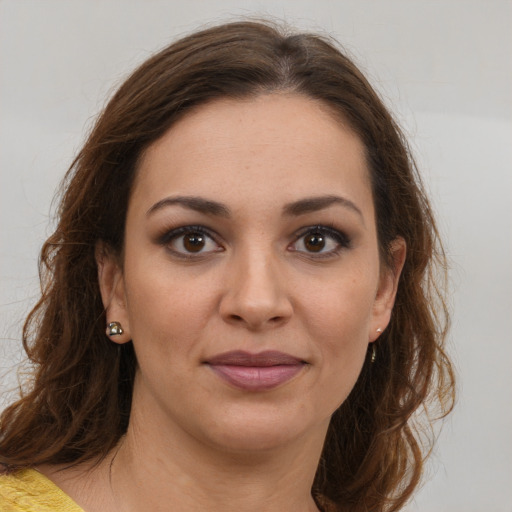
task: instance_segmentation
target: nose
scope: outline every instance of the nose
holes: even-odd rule
[[[273,259],[271,254],[253,254],[245,256],[241,255],[236,261],[232,261],[229,270],[229,275],[224,293],[220,303],[220,314],[227,323],[243,326],[248,329],[254,331],[269,329],[286,324],[293,314],[293,308],[286,287],[285,278],[279,264]]]

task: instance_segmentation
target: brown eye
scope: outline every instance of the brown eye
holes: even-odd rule
[[[183,236],[183,246],[187,252],[200,252],[204,248],[206,243],[204,235],[200,233],[189,233]]]
[[[304,237],[304,245],[307,250],[313,252],[319,252],[325,248],[325,240],[324,236],[320,233],[312,233]]]
[[[312,258],[328,258],[337,256],[341,250],[350,248],[350,240],[344,232],[335,229],[331,227],[323,226],[313,226],[303,230],[296,240],[289,247],[290,250],[304,254]]]
[[[223,249],[216,241],[213,237],[199,227],[191,226],[186,226],[171,231],[165,234],[160,240],[160,244],[164,245],[173,253],[178,256],[191,258],[197,256],[204,256],[208,254],[222,251]]]

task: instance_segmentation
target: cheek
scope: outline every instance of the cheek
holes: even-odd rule
[[[374,272],[359,273],[349,278],[331,279],[327,285],[309,288],[308,299],[302,303],[306,312],[307,321],[311,328],[312,332],[321,332],[328,337],[332,336],[340,338],[347,344],[368,343],[368,331],[372,317],[375,295],[376,283],[372,276]]]
[[[320,292],[311,295],[305,318],[307,325],[306,329],[312,342],[317,360],[322,368],[321,376],[322,386],[325,390],[327,399],[332,401],[335,409],[348,396],[359,375],[367,353],[369,332],[372,316],[374,292],[374,285],[373,280],[361,279],[340,280],[338,285],[325,288]],[[334,388],[338,393],[331,393]]]
[[[317,348],[317,362],[320,368],[318,379],[315,384],[316,408],[319,417],[325,416],[325,411],[330,416],[347,398],[354,387],[362,369],[366,357],[368,344],[367,339],[367,329],[356,326],[352,323],[333,321],[331,325],[331,329],[323,332],[323,337]]]
[[[149,346],[158,351],[160,355],[171,353],[175,356],[180,353],[184,353],[192,349],[198,332],[204,329],[212,302],[211,291],[204,284],[204,280],[187,279],[175,270],[171,273],[168,267],[164,266],[153,265],[143,270],[139,265],[126,268],[126,295],[131,334],[136,348],[140,351]]]

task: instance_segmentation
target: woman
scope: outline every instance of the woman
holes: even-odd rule
[[[446,313],[437,272],[444,262],[432,214],[401,133],[363,75],[332,43],[314,35],[289,35],[268,23],[238,22],[212,28],[181,39],[145,62],[122,86],[109,103],[67,175],[56,230],[42,249],[43,295],[25,324],[24,345],[36,368],[31,390],[3,413],[0,428],[0,496],[7,510],[140,511],[145,510],[392,511],[401,509],[419,483],[424,455],[431,448],[420,427],[418,408],[444,416],[453,404],[453,373],[443,349]]]

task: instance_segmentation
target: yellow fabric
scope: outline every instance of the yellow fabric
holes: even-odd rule
[[[74,501],[52,482],[40,473],[32,469],[28,469],[9,475],[0,475],[0,512],[85,512]]]

